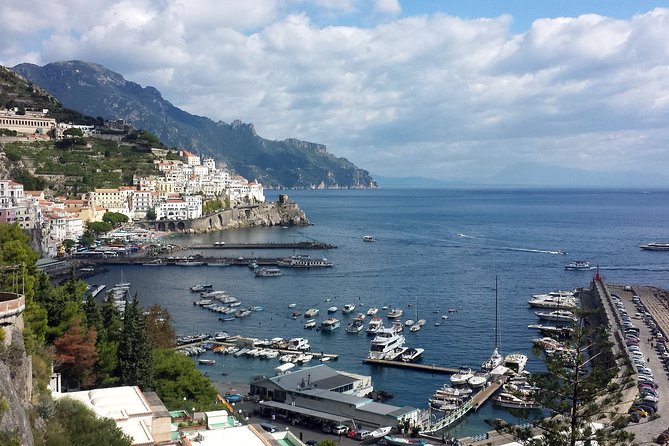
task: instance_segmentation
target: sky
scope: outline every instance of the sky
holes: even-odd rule
[[[191,113],[230,123],[236,119],[253,123],[259,135],[269,139],[297,138],[327,145],[330,151],[379,176],[420,176],[442,180],[473,180],[491,177],[500,171],[513,172],[514,166],[538,166],[612,173],[642,172],[646,175],[665,175],[669,154],[669,1],[589,0],[505,0],[64,0],[48,5],[41,0],[1,0],[0,11],[4,26],[0,28],[0,65],[11,67],[24,62],[39,64],[75,59],[98,63],[143,86],[155,86],[169,102]]]

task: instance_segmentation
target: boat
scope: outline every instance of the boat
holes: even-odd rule
[[[165,265],[165,263],[163,259],[156,259],[154,260],[142,263],[142,266],[160,266]]]
[[[381,438],[389,434],[393,427],[389,426],[385,426],[387,427],[382,427],[371,432],[369,437],[367,438],[372,438],[377,439]]]
[[[227,267],[231,264],[224,261],[220,261],[218,262],[208,262],[207,261],[206,266],[215,267]]]
[[[324,332],[330,332],[335,330],[340,327],[340,320],[336,318],[329,318],[322,321],[321,322],[321,331]]]
[[[131,285],[131,283],[130,282],[126,282],[125,277],[123,271],[120,272],[121,278],[121,282],[117,283],[116,282],[114,286],[115,288],[124,289],[129,289]]]
[[[282,275],[281,269],[277,268],[261,268],[255,270],[254,273],[256,277],[277,277]]]
[[[308,351],[310,349],[310,345],[308,340],[304,338],[293,338],[288,341],[287,345],[287,349],[290,350]]]
[[[555,297],[547,294],[545,295],[535,295],[530,299],[528,301],[528,305],[532,307],[539,308],[546,308],[550,309],[563,308],[576,308],[578,305],[576,299],[572,297]]]
[[[202,292],[200,296],[203,298],[210,298],[219,299],[224,297],[227,296],[226,292],[222,290],[213,290],[215,291],[210,291]]]
[[[573,271],[578,270],[588,270],[592,269],[588,261],[582,260],[575,260],[571,262],[570,262],[565,265],[565,270],[569,270]]]
[[[420,330],[423,327],[417,323],[413,325],[412,325],[409,330],[412,332],[416,332]]]
[[[205,262],[192,260],[180,260],[175,262],[176,267],[177,266],[184,266],[188,267],[203,266],[205,265]]]
[[[404,325],[400,322],[402,321],[395,321],[392,326],[391,329],[397,333],[398,333],[402,332],[404,329]]]
[[[372,335],[376,334],[379,330],[383,328],[383,321],[380,317],[374,316],[370,320],[366,329],[367,334]]]
[[[409,319],[405,321],[404,325],[407,326],[411,326],[415,324],[415,321],[413,319]]]
[[[669,249],[669,243],[663,243],[651,242],[651,243],[640,245],[641,250],[662,251],[668,251]]]
[[[342,313],[346,314],[351,313],[355,310],[356,306],[352,304],[345,304],[342,309]]]
[[[352,322],[348,324],[345,330],[349,333],[358,333],[364,329],[364,325],[362,321],[357,319]]]
[[[513,353],[508,355],[504,359],[504,366],[512,370],[516,373],[522,373],[527,363],[528,357],[521,353]]]
[[[362,238],[363,241],[366,242],[374,242],[376,241],[374,236],[370,235],[364,235]]]
[[[198,363],[201,365],[214,365],[216,364],[216,360],[210,359],[198,359]]]
[[[381,328],[376,332],[376,336],[372,340],[368,358],[373,359],[383,359],[386,354],[398,347],[402,347],[405,341],[404,336],[398,333],[395,333],[391,328]]]
[[[313,318],[318,315],[319,311],[320,310],[313,308],[311,308],[306,311],[305,310],[304,317],[307,318]]]
[[[401,317],[403,313],[403,310],[399,308],[393,308],[395,309],[391,309],[387,314],[387,317],[390,319],[396,319]]]
[[[336,313],[338,309],[336,306],[332,306],[328,308],[327,312],[330,314]]]
[[[488,380],[486,376],[484,375],[475,375],[473,376],[467,380],[467,384],[474,389],[483,387],[487,382]]]
[[[354,320],[361,321],[361,322],[365,320],[366,316],[366,314],[362,313],[358,313],[354,318]]]
[[[406,351],[401,354],[400,359],[401,361],[406,362],[416,362],[422,355],[425,350],[426,349],[420,348],[408,348]]]
[[[452,375],[450,379],[453,385],[463,385],[467,383],[469,379],[473,377],[474,375],[470,368],[466,367],[461,367],[458,372]]]
[[[492,399],[493,403],[498,406],[508,408],[533,410],[542,408],[541,406],[533,400],[529,400],[523,399],[510,393],[502,392],[497,396]]]
[[[378,312],[378,308],[376,307],[370,307],[367,311],[367,313],[366,314],[370,316],[375,316]]]
[[[190,287],[190,292],[204,292],[207,290],[212,289],[213,285],[211,284],[196,284]]]
[[[288,308],[295,308],[297,304],[295,303],[290,303],[292,304],[288,304]]]
[[[550,325],[536,324],[530,324],[527,328],[534,329],[538,329],[543,333],[555,336],[562,337],[566,337],[570,335],[573,331],[573,327],[562,327]]]
[[[317,258],[312,258],[308,255],[294,255],[289,257],[284,258],[278,261],[279,266],[295,268],[329,267],[333,267],[333,262],[325,258],[315,259]]]
[[[578,319],[572,312],[565,310],[554,310],[556,311],[544,312],[534,312],[538,317],[543,320],[561,322],[567,322],[574,323],[578,321]]]
[[[498,286],[497,275],[495,278],[495,319],[494,338],[495,336],[494,345],[494,349],[489,359],[482,363],[481,368],[484,370],[492,370],[501,365],[503,361],[503,357],[499,352],[500,337],[499,316],[499,311]]]

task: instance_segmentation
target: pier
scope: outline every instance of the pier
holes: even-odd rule
[[[316,250],[336,249],[338,246],[327,243],[314,241],[300,241],[302,242],[284,243],[271,242],[265,243],[224,243],[205,245],[194,245],[187,248],[189,249],[293,249]]]
[[[459,368],[439,366],[432,364],[427,364],[413,363],[398,361],[364,358],[363,363],[371,365],[383,366],[409,369],[433,373],[450,374],[454,374],[459,372]]]
[[[240,338],[232,337],[232,339],[228,341],[217,341],[213,340],[197,341],[191,343],[181,344],[175,347],[176,351],[190,347],[200,346],[203,344],[214,344],[220,347],[244,347],[249,348],[254,345],[247,345],[248,338]],[[307,353],[311,355],[315,358],[322,359],[327,358],[326,361],[331,360],[336,361],[340,355],[321,352],[295,350],[283,349],[268,347],[261,347],[264,349],[275,351],[281,354]],[[212,351],[216,351],[215,347]]]

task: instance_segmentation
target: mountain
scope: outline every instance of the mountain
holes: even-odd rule
[[[265,187],[288,188],[372,188],[378,185],[366,170],[360,169],[344,158],[338,158],[329,153],[324,145],[292,139],[280,141],[264,139],[257,134],[252,124],[235,121],[231,123],[215,122],[208,118],[189,114],[166,101],[157,89],[149,86],[143,87],[100,65],[79,61],[68,61],[48,64],[42,67],[31,64],[16,65],[13,70],[48,91],[67,107],[88,115],[110,119],[122,119],[134,126],[154,133],[168,146],[191,149],[226,163],[228,168],[249,179],[258,179]]]

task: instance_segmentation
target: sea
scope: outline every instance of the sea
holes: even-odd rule
[[[170,311],[178,335],[225,331],[234,335],[262,338],[308,337],[313,351],[338,354],[338,360],[326,364],[336,369],[372,376],[375,388],[394,394],[389,404],[427,408],[429,396],[450,380],[447,375],[363,365],[371,340],[365,333],[349,334],[343,329],[358,311],[365,312],[370,306],[404,309],[403,319],[426,319],[423,329],[414,333],[405,330],[406,346],[425,348],[421,363],[455,367],[466,366],[476,369],[495,349],[496,293],[499,322],[499,350],[504,354],[522,352],[529,356],[528,370],[541,370],[542,362],[533,356],[531,339],[539,334],[526,326],[539,321],[526,302],[534,294],[589,286],[596,271],[565,271],[564,264],[577,259],[589,260],[607,283],[653,285],[669,289],[669,252],[642,251],[638,245],[654,241],[669,242],[669,190],[495,189],[398,189],[266,191],[268,200],[275,201],[280,193],[297,202],[312,224],[304,227],[265,227],[192,235],[171,235],[166,241],[181,245],[225,243],[319,241],[336,245],[335,249],[320,251],[260,250],[228,250],[186,251],[182,253],[252,258],[306,254],[334,261],[333,268],[299,269],[284,268],[282,277],[256,278],[250,268],[240,266],[220,267],[133,266],[109,267],[107,272],[88,279],[90,283],[111,285],[124,276],[145,307],[158,303]],[[203,357],[217,359],[216,366],[197,366],[219,387],[232,389],[258,375],[271,375],[279,360],[240,358],[206,353]],[[197,296],[189,291],[191,284],[210,283],[242,301],[243,306],[262,306],[264,310],[242,319],[221,323],[218,314],[192,305]],[[484,420],[498,418],[514,421],[508,413],[488,403],[449,429],[446,436],[476,435],[491,430]],[[323,320],[330,306],[338,306],[342,327],[331,333],[303,329],[304,318],[291,319],[291,313],[317,307]],[[341,307],[347,303],[357,305],[353,314],[341,315]],[[376,242],[362,242],[363,235],[374,235]]]

